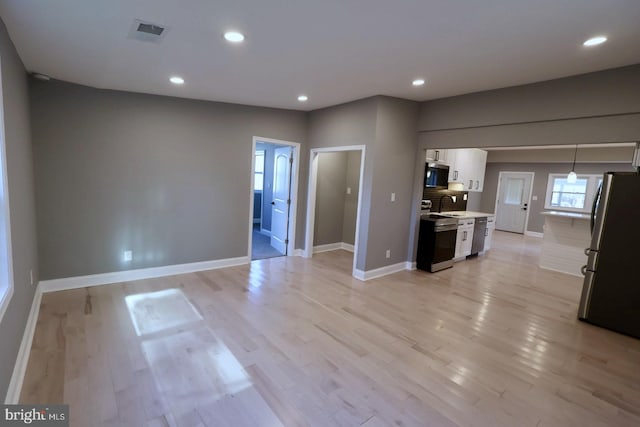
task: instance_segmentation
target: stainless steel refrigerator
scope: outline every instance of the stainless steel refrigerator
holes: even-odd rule
[[[604,174],[602,185],[593,203],[591,226],[592,236],[590,247],[586,249],[589,263],[582,269],[585,276],[578,314],[581,320],[625,334],[640,338],[640,175],[636,173],[616,173]]]

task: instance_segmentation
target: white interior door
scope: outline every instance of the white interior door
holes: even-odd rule
[[[498,198],[496,208],[496,229],[506,231],[520,233],[524,233],[529,204],[533,175],[529,173],[503,172],[500,179]]]
[[[291,171],[292,147],[281,147],[274,150],[274,164],[272,210],[271,246],[284,255],[286,255],[288,239],[288,231],[290,198],[291,176]]]

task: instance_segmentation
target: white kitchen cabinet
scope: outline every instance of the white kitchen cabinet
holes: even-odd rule
[[[458,226],[456,238],[456,243],[454,259],[456,262],[464,259],[471,254],[474,226],[475,221],[472,217],[458,220]]]
[[[487,151],[476,149],[453,149],[448,151],[447,158],[450,166],[449,177],[449,183],[455,183],[462,184],[465,191],[483,192],[484,178],[486,167]]]
[[[448,164],[447,157],[449,150],[443,149],[426,149],[426,162],[435,162],[439,163]]]
[[[492,235],[495,229],[495,216],[491,216],[487,218],[487,226],[485,234],[485,239],[483,252],[484,251],[491,249]]]
[[[451,149],[448,153],[448,163],[450,167],[449,174],[449,183],[464,183],[464,166],[467,162],[466,158],[467,156],[466,150],[462,149]]]

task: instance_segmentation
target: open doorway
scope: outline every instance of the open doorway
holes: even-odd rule
[[[250,260],[255,260],[292,255],[294,245],[297,191],[299,170],[299,143],[259,137],[253,137],[251,181],[250,219],[248,247]]]
[[[341,249],[353,252],[353,270],[354,272],[358,255],[358,248],[365,155],[365,146],[359,145],[316,149],[311,149],[310,162],[309,190],[307,208],[307,221],[304,257],[312,257],[314,253]]]

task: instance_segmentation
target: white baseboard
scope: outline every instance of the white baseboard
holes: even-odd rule
[[[354,270],[354,277],[359,280],[365,281],[377,278],[408,269],[407,268],[407,262],[401,262],[396,264],[390,265],[375,269],[365,271],[357,269]]]
[[[330,251],[337,250],[342,248],[342,244],[341,242],[337,242],[337,243],[326,244],[322,245],[318,245],[313,247],[313,253],[318,253]]]
[[[261,222],[260,218],[254,218],[253,221],[254,224],[259,224]]]
[[[28,363],[32,344],[39,313],[42,294],[42,289],[39,283],[36,289],[33,299],[32,304],[26,324],[14,367],[12,375],[4,402],[6,404],[17,404],[19,400]]]
[[[343,242],[341,244],[341,249],[348,251],[353,253],[354,251],[354,245]]]
[[[345,250],[354,253],[354,245],[349,244],[342,242],[337,242],[335,243],[328,244],[313,246],[313,253],[319,253],[336,250]]]
[[[266,229],[262,229],[262,227],[259,232],[260,232],[260,234],[270,237],[271,235],[271,231]]]
[[[132,270],[66,278],[40,281],[41,292],[49,292],[116,283],[181,274],[228,267],[246,264],[250,263],[250,258],[246,256],[242,257],[224,259],[191,263]]]
[[[304,249],[295,249],[293,255],[293,256],[304,257]]]
[[[415,261],[411,262],[407,261],[405,267],[405,269],[410,271],[418,269],[417,268],[417,262]]]
[[[525,236],[528,236],[541,238],[543,237],[543,233],[530,231],[525,231]]]

